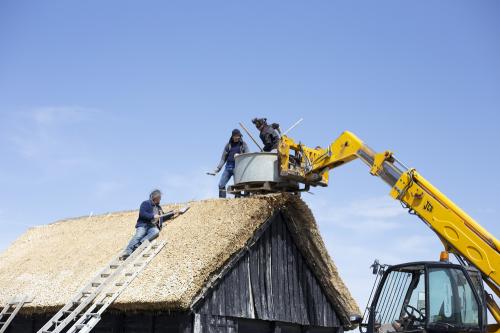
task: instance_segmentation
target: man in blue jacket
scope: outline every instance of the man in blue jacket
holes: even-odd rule
[[[241,132],[237,129],[233,129],[229,142],[225,146],[219,163],[215,170],[209,175],[214,175],[218,173],[222,168],[225,163],[225,169],[220,179],[219,184],[219,198],[226,198],[226,186],[229,181],[234,174],[235,162],[235,155],[238,154],[248,153],[249,151],[247,144],[243,141]]]
[[[150,195],[149,200],[144,201],[140,206],[139,215],[136,225],[136,230],[135,234],[120,257],[120,260],[125,260],[140,244],[146,240],[151,241],[158,237],[162,223],[179,215],[179,210],[169,212],[165,215],[160,205],[161,197],[162,194],[160,190],[153,190]]]

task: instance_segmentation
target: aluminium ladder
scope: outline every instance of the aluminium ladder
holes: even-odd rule
[[[0,313],[0,333],[6,332],[7,328],[19,311],[24,304],[32,302],[33,298],[25,295],[23,296],[17,296],[15,297],[5,305],[3,309]]]
[[[116,279],[107,290],[102,292],[97,299],[67,332],[68,333],[86,333],[91,331],[100,320],[103,313],[118,297],[159,252],[165,246],[166,242],[164,241],[158,244],[152,244],[140,256],[135,258],[130,268],[123,276]]]
[[[114,281],[122,276],[124,271],[132,264],[131,270],[141,271],[143,267],[135,266],[136,259],[145,255],[157,254],[154,251],[161,249],[166,244],[163,242],[158,244],[145,241],[125,260],[121,261],[118,255],[114,258],[89,282],[42,327],[36,333],[57,333],[64,332],[81,316],[82,312],[86,311],[92,303],[99,295],[107,293],[107,289]],[[124,274],[127,276],[128,272]]]

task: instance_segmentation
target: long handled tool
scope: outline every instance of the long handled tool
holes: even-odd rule
[[[286,135],[288,133],[299,124],[303,121],[303,118],[300,118],[297,122],[293,124],[290,128],[285,131],[282,135]]]
[[[159,216],[159,218],[156,223],[157,227],[162,230],[162,226],[164,222],[164,219],[167,220],[173,217],[176,213],[176,211],[175,210],[171,210]],[[177,210],[177,213],[180,215],[184,214],[190,207],[191,206],[185,206]]]
[[[260,150],[262,153],[263,149],[262,148],[258,143],[247,129],[243,124],[242,122],[239,122],[239,124],[242,128],[249,136],[252,140],[257,146]]]

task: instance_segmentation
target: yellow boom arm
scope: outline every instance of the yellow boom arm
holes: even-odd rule
[[[285,178],[292,179],[311,186],[327,186],[329,170],[358,158],[367,164],[370,168],[370,173],[382,179],[392,188],[390,194],[393,198],[398,200],[414,214],[420,217],[440,238],[446,251],[454,253],[460,259],[465,260],[480,271],[484,280],[499,298],[500,296],[500,244],[498,240],[424,178],[413,169],[409,169],[396,160],[390,151],[377,154],[352,133],[345,132],[327,148],[311,148],[303,145],[286,136],[282,136],[278,151],[280,175]],[[497,322],[500,323],[500,309],[492,298],[488,298],[488,307]]]

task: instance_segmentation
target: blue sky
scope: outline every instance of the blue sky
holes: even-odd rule
[[[111,1],[4,1],[0,6],[0,251],[31,226],[48,223],[62,218],[136,208],[154,186],[164,190],[169,203],[217,196],[217,179],[203,173],[214,168],[231,131],[240,120],[249,125],[251,117],[264,116],[286,128],[302,117],[304,122],[290,134],[310,146],[326,145],[344,130],[353,131],[376,150],[392,149],[402,161],[418,170],[498,238],[499,181],[495,174],[500,163],[498,148],[500,141],[500,3],[496,1],[251,1],[159,1],[155,2]],[[331,185],[303,196],[313,209],[328,247],[343,276],[360,305],[364,306],[372,279],[368,267],[375,258],[388,263],[437,258],[441,247],[436,237],[418,219],[411,217],[387,196],[390,188],[372,176],[360,161],[331,172]]]

